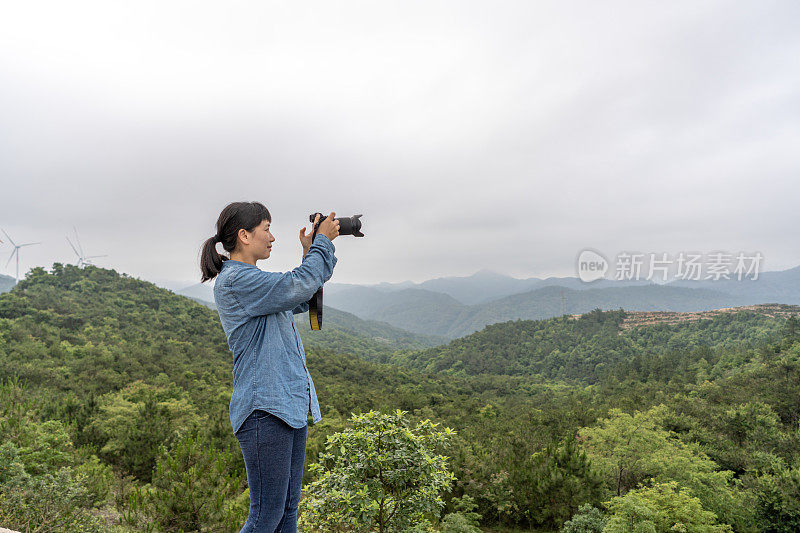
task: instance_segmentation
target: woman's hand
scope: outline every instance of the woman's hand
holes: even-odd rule
[[[311,230],[307,236],[306,233],[306,227],[303,227],[300,231],[300,239],[303,249],[303,255],[304,257],[312,245],[313,229],[319,219],[320,215],[317,214]]]
[[[324,219],[320,224],[317,233],[326,235],[331,241],[339,235],[339,229],[340,225],[338,220],[335,220],[335,212],[331,212],[329,216]],[[306,229],[304,226],[300,231],[300,239],[303,246],[303,257],[308,251],[312,244],[313,228],[319,220],[321,214],[317,214],[314,221],[311,232],[306,236]]]
[[[329,216],[322,220],[318,229],[318,234],[323,234],[327,236],[331,241],[335,239],[339,234],[340,224],[338,220],[335,220],[335,212],[331,212]]]

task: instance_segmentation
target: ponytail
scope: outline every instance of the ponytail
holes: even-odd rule
[[[223,262],[229,258],[218,253],[216,246],[218,240],[217,235],[206,240],[203,246],[201,256],[201,274],[202,272],[201,282],[207,281],[216,277],[221,270]]]
[[[217,222],[217,234],[206,240],[202,246],[200,262],[201,276],[201,283],[215,278],[221,270],[224,261],[231,259],[219,253],[216,246],[217,242],[221,242],[224,250],[230,253],[234,251],[237,245],[239,229],[245,228],[250,233],[265,220],[272,221],[270,213],[264,205],[258,202],[234,202],[225,207],[222,211]]]

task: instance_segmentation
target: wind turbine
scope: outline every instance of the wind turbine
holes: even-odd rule
[[[78,236],[77,230],[74,225],[73,227],[75,234],[76,241],[78,245],[78,249],[73,245],[68,236],[66,238],[75,253],[78,257],[78,268],[87,265],[93,265],[90,259],[102,257],[107,257],[107,255],[101,255],[85,257]]]
[[[31,245],[39,244],[42,242],[28,243],[17,245],[9,235],[3,230],[3,232],[14,247],[8,262],[5,266],[8,266],[16,254],[16,273],[15,282],[18,283],[19,279],[19,248]]]

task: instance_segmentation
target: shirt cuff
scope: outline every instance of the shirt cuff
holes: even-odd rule
[[[332,252],[335,252],[335,247],[331,240],[327,236],[323,234],[317,234],[314,239],[313,244],[318,244]]]

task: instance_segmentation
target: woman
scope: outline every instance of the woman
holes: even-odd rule
[[[214,296],[220,318],[234,361],[230,419],[244,457],[250,493],[249,516],[241,532],[295,533],[306,446],[307,415],[311,411],[313,423],[319,422],[321,417],[314,384],[306,367],[305,353],[292,315],[307,311],[310,298],[331,276],[337,260],[332,242],[339,234],[339,224],[333,212],[322,221],[312,244],[312,232],[306,233],[306,227],[300,230],[303,258],[300,266],[287,273],[264,272],[255,265],[258,260],[269,258],[274,238],[270,231],[271,215],[264,205],[257,202],[234,202],[224,208],[217,222],[217,234],[204,243],[201,260],[202,282],[215,278]],[[229,258],[219,254],[215,248],[218,241],[229,254]]]

